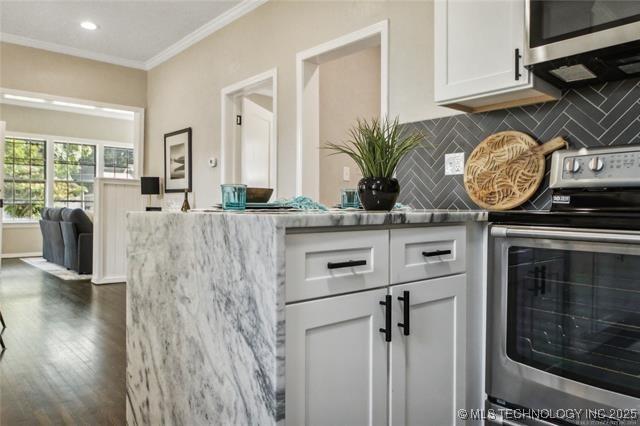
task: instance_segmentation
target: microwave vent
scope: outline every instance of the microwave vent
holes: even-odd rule
[[[640,71],[640,62],[636,62],[634,63],[630,63],[623,65],[618,66],[618,68],[622,71],[627,74],[632,74],[639,73]]]
[[[549,71],[551,74],[567,83],[571,82],[591,79],[596,78],[595,74],[585,66],[581,64],[574,65],[568,66],[563,66]]]

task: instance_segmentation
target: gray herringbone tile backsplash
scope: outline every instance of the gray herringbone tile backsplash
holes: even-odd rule
[[[419,208],[431,209],[436,208],[465,210],[478,208],[467,195],[463,183],[462,175],[444,176],[444,157],[445,153],[465,152],[465,161],[477,144],[492,133],[507,130],[518,130],[529,134],[542,143],[559,135],[565,137],[572,148],[640,143],[640,78],[587,87],[569,91],[558,101],[479,114],[464,114],[402,125],[405,131],[417,130],[425,136],[423,145],[407,156],[398,167],[397,176],[401,184],[400,202]],[[529,210],[548,209],[550,205],[550,190],[548,186],[549,157],[547,161],[547,173],[539,191],[522,208]]]

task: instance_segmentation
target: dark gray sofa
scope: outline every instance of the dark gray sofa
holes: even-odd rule
[[[43,241],[43,256],[47,261],[64,266],[64,242],[60,223],[62,220],[62,208],[43,208],[41,212],[42,219],[40,220],[40,224]]]
[[[81,274],[92,274],[92,268],[93,228],[93,223],[82,209],[67,209],[62,210],[62,220],[61,225],[64,244],[64,266]]]
[[[93,223],[82,209],[56,208],[44,208],[41,213],[42,217],[40,223],[43,239],[43,257],[47,260],[82,274],[92,274],[92,253]]]

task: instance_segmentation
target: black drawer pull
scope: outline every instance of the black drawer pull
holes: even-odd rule
[[[398,297],[398,300],[403,302],[403,323],[398,323],[399,327],[403,328],[403,334],[406,336],[410,335],[410,291],[403,291],[403,296]]]
[[[366,260],[348,260],[350,261],[342,262],[328,262],[327,264],[327,268],[330,269],[334,269],[350,267],[361,266],[368,264]]]
[[[390,343],[392,339],[391,330],[391,324],[392,316],[391,307],[391,295],[386,295],[384,301],[380,301],[379,304],[385,306],[385,328],[380,328],[379,331],[385,334],[385,341]]]
[[[450,250],[435,250],[437,251],[426,252],[422,252],[422,255],[426,257],[432,257],[437,256],[448,255],[452,253],[452,251]]]

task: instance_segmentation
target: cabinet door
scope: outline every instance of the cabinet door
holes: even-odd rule
[[[519,49],[520,56],[524,54],[525,34],[525,0],[488,0],[484,1],[462,0],[436,0],[434,10],[434,33],[435,99],[437,103],[502,91],[529,84],[529,75],[520,59],[518,70],[521,76],[516,78],[515,49]]]
[[[386,299],[387,289],[382,289],[289,305],[286,309],[286,391],[285,400],[286,424],[294,425],[382,425],[387,423],[387,347],[384,334],[378,330],[385,327],[385,307],[379,304]]]
[[[396,426],[407,425],[436,425],[440,426],[462,424],[457,418],[456,410],[465,406],[465,392],[466,274],[396,286],[391,288],[394,324],[405,323],[404,310],[409,307],[409,335],[404,335],[403,328],[396,325],[391,344],[391,423]],[[410,303],[405,307],[405,301],[397,299],[405,296],[407,291]]]

